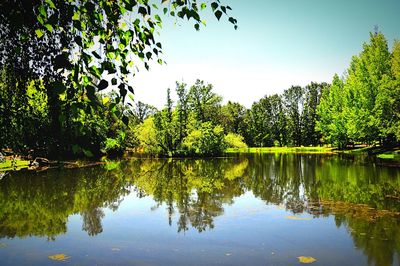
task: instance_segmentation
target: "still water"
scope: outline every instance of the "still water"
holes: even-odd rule
[[[312,257],[317,260],[311,265],[400,265],[400,168],[381,166],[364,158],[352,157],[345,158],[335,155],[254,154],[202,160],[156,159],[131,159],[90,168],[67,170],[51,170],[39,173],[25,172],[8,173],[0,182],[0,265],[242,265],[301,265],[298,256]],[[53,260],[49,256],[59,254],[61,261]]]

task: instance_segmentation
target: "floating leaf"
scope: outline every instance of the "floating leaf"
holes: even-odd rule
[[[57,261],[64,261],[70,258],[70,256],[65,255],[67,254],[59,253],[61,254],[56,254],[48,256],[49,259]]]
[[[287,216],[284,218],[292,220],[312,220],[312,218],[305,218],[294,216]]]
[[[301,257],[297,257],[300,263],[309,264],[314,262],[318,260],[314,259],[316,258],[304,256],[299,256]]]

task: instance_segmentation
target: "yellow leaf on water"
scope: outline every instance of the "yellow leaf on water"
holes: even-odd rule
[[[295,216],[287,216],[284,218],[292,220],[312,220],[312,218],[303,218]]]
[[[304,256],[299,256],[301,257],[297,257],[300,263],[309,264],[314,262],[318,260],[314,259],[316,258]]]
[[[57,261],[64,261],[70,258],[70,256],[65,255],[67,254],[62,254],[62,253],[60,254],[56,254],[48,256],[49,259]]]

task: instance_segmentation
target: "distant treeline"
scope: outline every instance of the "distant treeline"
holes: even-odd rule
[[[173,103],[169,88],[165,108],[159,110],[147,104],[140,102],[134,104],[121,102],[117,94],[97,94],[95,99],[88,99],[89,95],[73,95],[69,90],[57,92],[58,97],[54,98],[54,91],[44,86],[44,82],[40,79],[26,81],[19,78],[11,68],[4,67],[1,72],[0,83],[0,149],[8,148],[21,153],[33,152],[51,156],[93,156],[121,154],[126,148],[134,148],[138,151],[165,156],[203,156],[219,154],[228,147],[265,146],[313,146],[330,144],[342,148],[349,144],[355,143],[380,144],[388,146],[397,145],[400,139],[400,42],[396,40],[390,53],[387,41],[382,33],[377,32],[370,35],[370,41],[364,44],[362,52],[357,56],[353,57],[349,68],[342,77],[335,75],[331,84],[312,82],[304,87],[292,86],[281,94],[266,96],[256,102],[248,109],[239,103],[231,102],[222,105],[222,97],[213,92],[213,85],[197,80],[191,87],[184,83],[176,83],[177,100]],[[96,107],[89,103],[97,102]]]

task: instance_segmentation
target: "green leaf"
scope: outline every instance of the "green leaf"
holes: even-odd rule
[[[103,79],[102,79],[98,85],[97,86],[98,90],[100,91],[106,89],[108,86],[108,81],[107,81]]]
[[[93,157],[93,154],[90,150],[82,149],[83,152],[86,157]]]
[[[46,0],[46,2],[49,6],[51,9],[55,9],[56,7],[53,1],[51,0]]]
[[[147,15],[147,11],[145,7],[141,6],[140,6],[138,10],[138,13],[143,15],[143,16]]]
[[[206,3],[202,3],[201,6],[201,10],[202,10],[206,9],[207,5]]]
[[[101,59],[101,57],[97,52],[93,51],[92,50],[92,54],[98,59]]]
[[[222,12],[219,10],[218,9],[215,13],[216,18],[217,18],[219,21],[222,15]]]
[[[218,7],[219,6],[217,2],[212,2],[214,3],[211,3],[212,10],[215,11]]]
[[[47,14],[44,6],[43,5],[39,6],[39,10],[38,8],[40,14],[45,18],[47,17]]]
[[[102,100],[103,105],[107,104],[110,100],[110,98],[108,97],[104,97]]]
[[[40,29],[36,29],[35,32],[38,38],[41,38],[43,35],[43,31]]]
[[[65,68],[67,68],[71,66],[71,62],[70,64],[68,57],[68,53],[64,52],[61,54],[56,56],[54,60],[54,66],[55,70]]]
[[[72,151],[74,154],[78,154],[81,150],[81,147],[79,145],[75,144],[73,145],[72,146]]]
[[[72,18],[72,20],[78,21],[80,18],[80,13],[76,12],[75,12]]]
[[[48,24],[45,24],[46,29],[52,33],[53,32],[53,28],[52,25]]]

